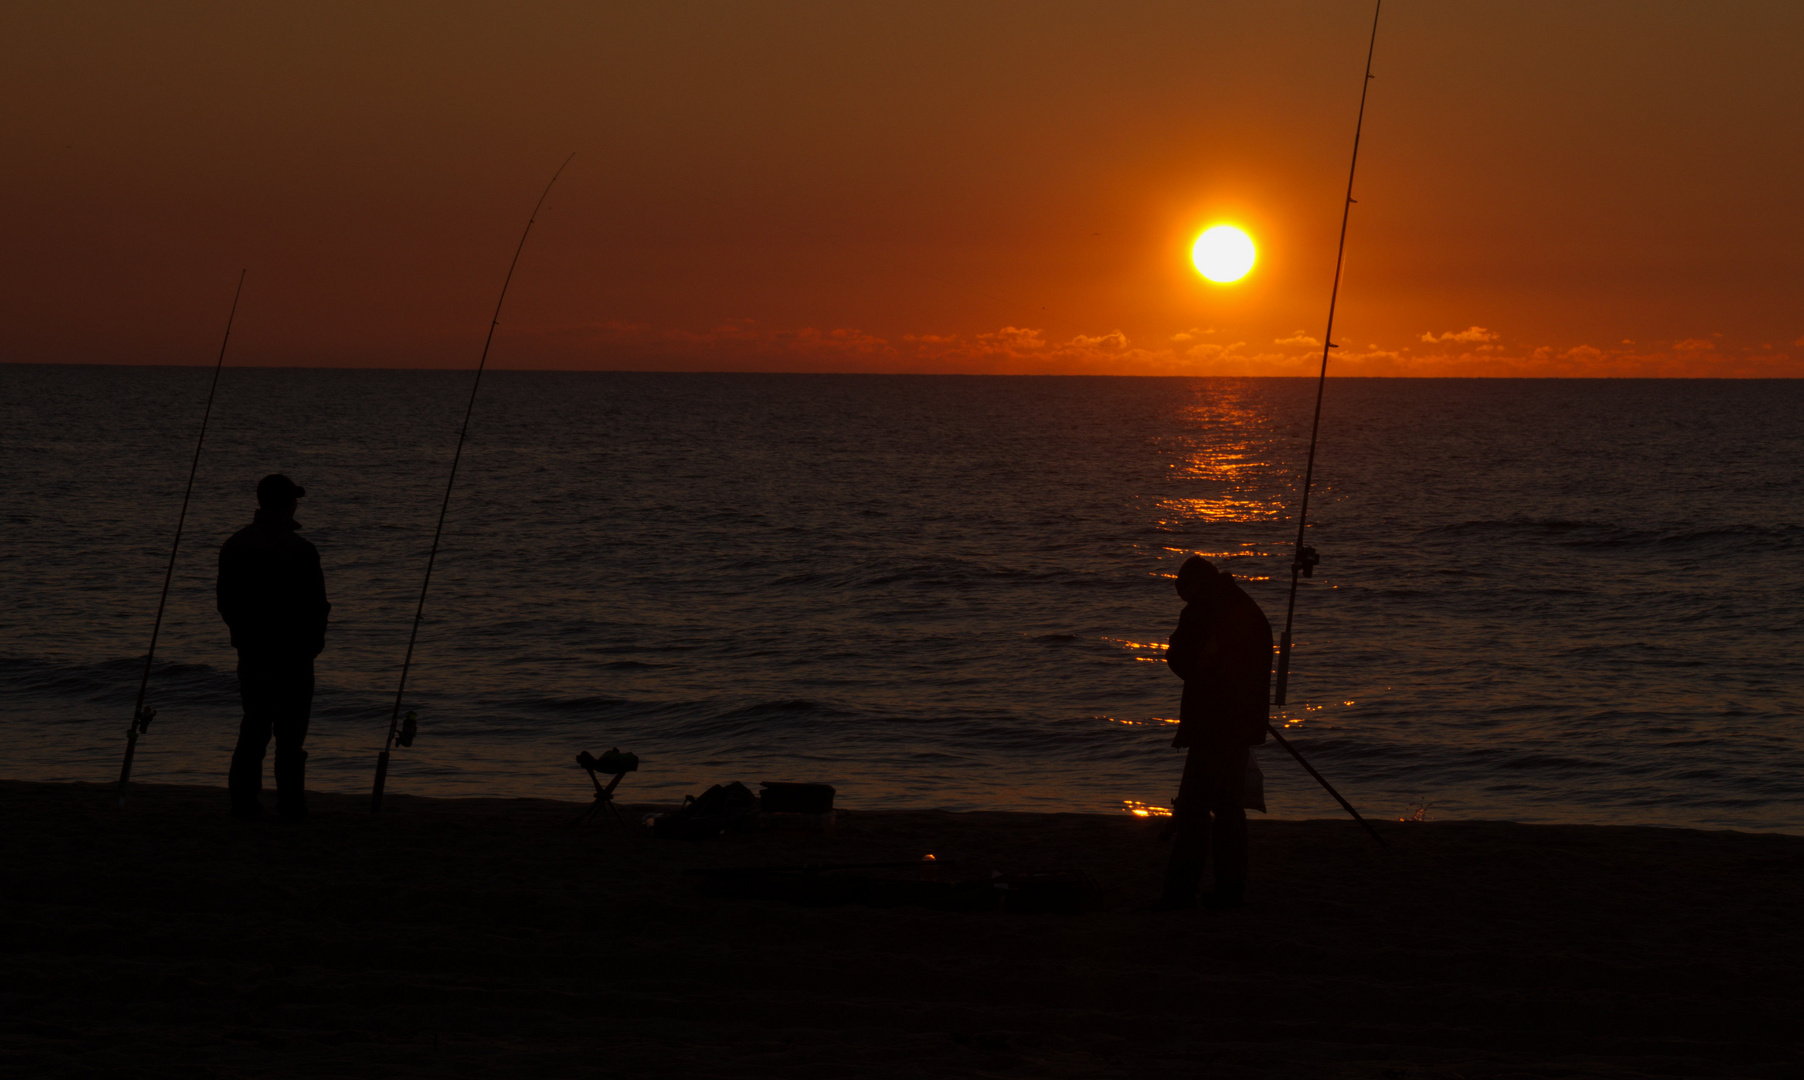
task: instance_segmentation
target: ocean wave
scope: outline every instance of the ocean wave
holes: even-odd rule
[[[510,698],[500,703],[502,707],[520,711],[528,714],[541,712],[554,714],[604,712],[630,709],[648,704],[627,699],[602,695],[588,695],[579,697],[559,698],[532,696]]]
[[[622,745],[647,760],[632,789],[756,774],[844,778],[849,802],[1090,810],[1167,794],[1183,761],[1164,726],[1133,722],[1175,712],[1181,686],[1142,644],[1163,642],[1179,612],[1168,579],[1187,553],[1259,552],[1246,587],[1281,629],[1292,523],[1206,519],[1173,509],[1171,478],[1235,453],[1234,498],[1293,507],[1315,389],[1305,381],[890,379],[507,373],[494,384],[496,412],[460,476],[409,699],[429,730],[408,764],[432,793],[572,791],[574,749]],[[1528,384],[1347,381],[1332,391],[1312,534],[1328,560],[1299,593],[1291,691],[1309,722],[1286,732],[1353,802],[1369,812],[1419,796],[1442,817],[1532,817],[1804,829],[1799,708],[1804,475],[1792,459],[1804,422],[1804,383]],[[468,384],[448,372],[242,371],[221,388],[222,437],[209,447],[170,601],[159,657],[152,684],[153,705],[207,722],[159,726],[155,752],[175,762],[187,737],[229,742],[238,706],[205,549],[242,525],[251,447],[318,486],[307,517],[337,609],[319,677],[311,775],[366,790],[369,744],[380,737],[437,498],[418,477],[442,474]],[[110,773],[119,740],[72,738],[71,724],[123,725],[139,676],[134,625],[147,633],[191,437],[143,419],[189,391],[182,370],[29,368],[0,385],[13,410],[6,445],[23,446],[0,524],[0,732],[13,756],[0,767]],[[1307,776],[1272,746],[1260,751],[1279,813],[1336,812]],[[1676,810],[1746,797],[1758,803],[1721,810]]]
[[[28,695],[81,698],[96,702],[134,696],[143,673],[143,658],[119,658],[87,663],[69,663],[31,657],[0,657],[0,687],[8,692]],[[236,698],[236,673],[221,672],[210,665],[158,660],[151,667],[151,691],[163,694],[173,690],[188,696],[228,693]]]
[[[1540,540],[1561,548],[1702,548],[1743,545],[1751,549],[1786,550],[1804,543],[1804,525],[1781,522],[1696,525],[1654,528],[1588,520],[1511,518],[1503,519],[1477,519],[1421,529],[1417,537],[1509,537],[1521,540]]]

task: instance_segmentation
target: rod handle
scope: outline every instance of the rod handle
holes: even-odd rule
[[[387,749],[379,752],[371,800],[370,811],[373,815],[380,810],[389,763],[390,755]]]
[[[1286,703],[1289,667],[1292,644],[1292,634],[1287,630],[1281,633],[1279,653],[1277,663],[1274,707],[1284,707]]]
[[[128,731],[128,744],[123,760],[122,767],[118,783],[118,794],[119,804],[122,808],[126,805],[128,788],[135,752],[135,748],[139,734],[135,720],[133,725]]]

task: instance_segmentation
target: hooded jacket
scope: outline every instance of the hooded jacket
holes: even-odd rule
[[[231,645],[242,652],[313,657],[322,651],[330,605],[327,601],[318,551],[313,544],[295,534],[299,524],[259,508],[251,525],[234,534],[220,549],[216,607],[231,630]]]
[[[1265,742],[1269,709],[1273,637],[1270,624],[1260,607],[1226,574],[1211,583],[1204,594],[1186,605],[1170,641],[1166,659],[1172,671],[1184,680],[1179,729],[1173,745],[1236,748]]]

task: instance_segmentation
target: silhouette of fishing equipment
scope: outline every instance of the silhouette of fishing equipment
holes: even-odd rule
[[[559,167],[535,204],[507,271],[480,357],[459,435],[426,567],[385,741],[378,755],[371,797],[371,813],[380,809],[392,751],[396,746],[409,747],[418,727],[404,727],[401,718],[406,684],[421,622],[425,603],[463,448],[466,441],[477,394],[511,279],[538,213],[555,182],[575,155],[571,153]],[[414,714],[409,711],[407,718],[409,726],[416,724]]]
[[[155,618],[131,721],[128,727],[127,742],[118,783],[118,800],[121,807],[126,805],[137,742],[140,736],[146,734],[157,710],[146,705],[146,697],[157,643],[164,615],[193,486],[232,326],[247,270],[242,271],[235,291],[196,442]]]
[[[594,801],[577,819],[576,824],[587,823],[605,811],[617,824],[625,824],[613,802],[614,791],[626,773],[638,770],[640,762],[636,754],[621,752],[616,746],[597,758],[587,751],[580,752],[575,759],[588,775],[595,789]],[[613,778],[604,787],[598,775],[609,775]]]
[[[1269,732],[1282,748],[1286,750],[1362,827],[1370,836],[1382,846],[1388,847],[1388,843],[1331,784],[1327,779],[1320,774],[1289,741],[1284,738],[1268,720],[1267,727]]]
[[[1282,709],[1286,703],[1295,611],[1300,577],[1311,577],[1321,558],[1315,549],[1305,544],[1308,512],[1330,350],[1339,346],[1332,341],[1335,310],[1342,275],[1350,209],[1356,201],[1352,196],[1364,113],[1370,81],[1375,77],[1371,70],[1382,0],[1376,1],[1360,100],[1329,307],[1312,426],[1294,548],[1284,630],[1280,637],[1273,705]],[[1279,732],[1268,719],[1267,729],[1280,744],[1379,844],[1389,846],[1377,832]]]
[[[675,811],[648,815],[645,820],[646,827],[654,836],[690,840],[705,840],[731,833],[755,831],[760,825],[760,806],[758,797],[742,783],[736,781],[724,785],[716,784],[697,796],[685,796],[683,805]]]

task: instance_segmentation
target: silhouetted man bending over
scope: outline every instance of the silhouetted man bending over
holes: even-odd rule
[[[1205,559],[1193,556],[1181,566],[1175,588],[1186,604],[1169,644],[1167,660],[1172,671],[1184,680],[1179,729],[1172,745],[1188,750],[1175,813],[1177,832],[1159,908],[1196,907],[1198,888],[1210,850],[1214,849],[1214,891],[1202,897],[1203,906],[1217,909],[1241,906],[1247,877],[1247,834],[1243,804],[1249,748],[1266,740],[1273,633],[1263,612],[1229,575],[1217,572]]]
[[[318,552],[314,545],[296,535],[295,509],[305,491],[284,475],[266,476],[257,487],[258,507],[252,524],[233,535],[220,549],[217,604],[239,655],[238,674],[244,714],[228,777],[232,808],[235,817],[252,818],[261,812],[262,763],[273,731],[276,742],[275,772],[278,812],[287,820],[305,816],[304,783],[306,754],[302,748],[307,731],[314,684],[313,661],[323,647],[329,609]]]

